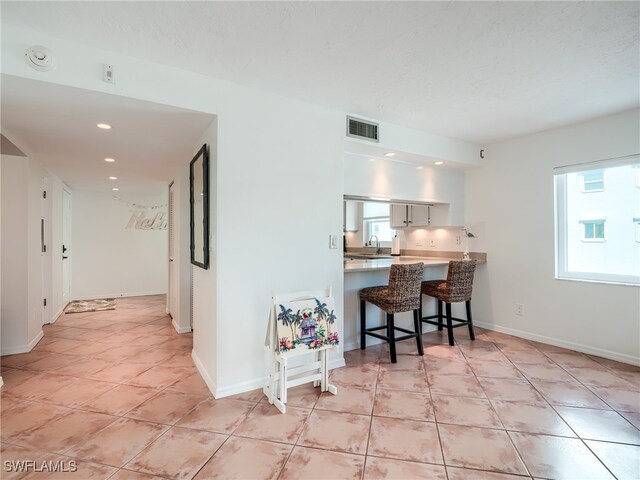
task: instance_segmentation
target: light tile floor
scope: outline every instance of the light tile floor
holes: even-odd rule
[[[286,416],[267,403],[259,390],[220,400],[213,399],[190,359],[191,334],[177,335],[164,312],[164,296],[118,299],[115,311],[64,315],[53,325],[45,326],[45,336],[30,354],[2,357],[1,424],[1,463],[12,460],[77,461],[78,472],[66,474],[0,472],[1,479],[46,478],[137,480],[156,478],[187,479],[225,478],[250,479],[474,479],[561,478],[581,480],[595,478],[640,479],[640,368],[479,329],[473,343],[461,328],[456,331],[457,346],[446,345],[446,335],[436,332],[424,334],[425,356],[419,358],[413,341],[399,343],[399,362],[391,365],[385,345],[345,353],[347,366],[330,373],[339,395],[321,394],[310,385],[291,389]]]

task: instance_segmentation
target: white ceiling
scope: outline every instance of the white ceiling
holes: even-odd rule
[[[639,28],[639,2],[209,2],[2,2],[2,22],[41,31],[58,37],[167,64],[344,110],[354,114],[472,141],[487,143],[635,107],[639,104],[640,59]]]
[[[2,75],[1,109],[3,133],[30,157],[40,160],[52,171],[73,188],[104,190],[117,186],[122,194],[160,194],[172,179],[178,165],[189,164],[198,138],[213,119],[212,115],[122,97],[6,75]],[[107,123],[113,126],[110,131],[96,128],[96,123]],[[115,163],[104,162],[105,156],[116,159]],[[109,181],[108,176],[118,176],[118,181]]]

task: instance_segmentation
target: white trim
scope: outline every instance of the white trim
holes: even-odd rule
[[[175,320],[173,318],[171,323],[174,328],[178,334],[182,334],[191,332],[192,331],[190,327],[180,327]]]
[[[263,388],[268,383],[268,376],[264,376],[259,378],[234,384],[218,389],[214,395],[215,399],[226,397],[237,394],[251,391],[259,388]],[[344,357],[339,357],[328,362],[327,365],[328,370],[343,367],[346,365]]]
[[[48,323],[48,324],[52,324],[55,323],[58,318],[64,313],[64,309],[68,306],[68,302],[67,304],[60,308],[52,317]]]
[[[204,366],[195,352],[192,348],[191,356],[197,369],[208,388],[214,397],[214,398],[218,398],[215,394],[217,388],[215,383],[210,377]]]
[[[20,346],[15,347],[7,348],[0,350],[0,356],[19,354],[26,353],[30,352],[44,336],[43,330],[40,330],[39,332],[28,344]]]
[[[0,375],[0,389],[4,384],[4,383],[2,378]]]
[[[474,321],[474,325],[489,330],[507,334],[526,339],[540,342],[546,344],[568,349],[609,359],[632,365],[640,366],[640,357],[636,357],[629,355],[589,346],[552,337],[545,336],[507,327],[504,327],[486,322]]]
[[[553,170],[554,175],[579,172],[604,168],[608,168],[638,164],[640,160],[640,153],[636,153],[625,156],[586,162],[576,164],[554,167]]]
[[[154,291],[150,292],[145,292],[123,293],[103,294],[99,294],[84,296],[74,296],[72,301],[79,300],[88,300],[110,298],[122,298],[143,296],[158,295],[166,295],[166,291]]]

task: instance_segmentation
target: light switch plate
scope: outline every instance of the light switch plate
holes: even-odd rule
[[[338,247],[338,236],[336,235],[330,235],[329,242],[329,248],[332,249],[337,249]]]

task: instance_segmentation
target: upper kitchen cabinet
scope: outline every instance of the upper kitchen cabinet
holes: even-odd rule
[[[362,202],[353,200],[344,200],[343,225],[343,232],[358,232],[362,225]]]
[[[429,205],[391,204],[390,215],[390,225],[392,229],[429,226]]]
[[[452,216],[451,206],[447,204],[419,205],[402,204],[398,203],[391,205],[391,213],[390,218],[391,228],[395,229],[404,228],[430,227],[434,228],[443,227],[453,227],[462,226],[463,222],[460,214],[463,213],[455,210],[452,211],[459,214]]]

